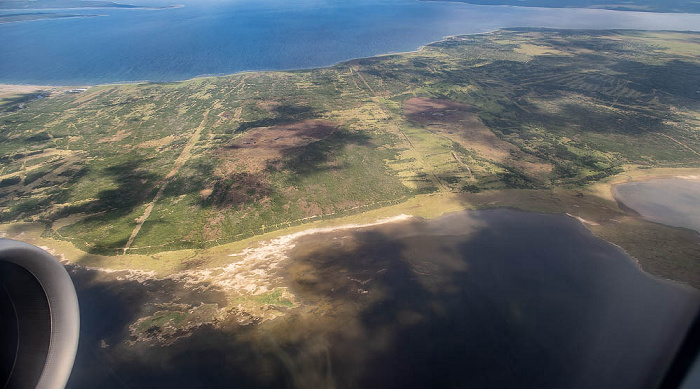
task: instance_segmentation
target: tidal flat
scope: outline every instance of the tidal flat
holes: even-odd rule
[[[672,226],[687,228],[700,232],[700,176],[681,176],[672,178],[656,179],[620,184],[615,186],[613,192],[617,200],[637,212],[643,217],[648,220]]]

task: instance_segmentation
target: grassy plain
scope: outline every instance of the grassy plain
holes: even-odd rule
[[[650,223],[620,208],[610,196],[610,184],[632,177],[697,173],[700,166],[700,57],[700,34],[623,31],[560,31],[527,29],[448,38],[414,52],[353,60],[330,68],[284,72],[257,72],[176,82],[93,86],[84,91],[64,88],[0,95],[0,232],[52,248],[71,260],[92,266],[153,270],[160,274],[227,263],[228,255],[263,240],[308,228],[370,221],[403,213],[429,218],[455,210],[504,206],[546,212],[567,213],[586,220],[589,230],[629,251],[649,272],[698,286],[700,270],[697,233]]]

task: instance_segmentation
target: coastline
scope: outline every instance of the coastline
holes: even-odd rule
[[[632,182],[649,181],[647,180],[670,178],[682,178],[690,176],[696,176],[700,179],[700,167],[696,168],[692,167],[684,168],[643,168],[640,166],[628,166],[623,172],[600,181],[593,184],[589,187],[592,192],[602,197],[613,201],[617,201],[613,193],[614,187],[617,185]]]
[[[523,28],[529,27],[499,27],[480,32],[451,35],[446,35],[440,39],[423,44],[413,50],[385,53],[381,53],[374,55],[358,57],[354,57],[336,62],[325,66],[319,66],[295,68],[273,69],[251,69],[238,71],[230,73],[210,74],[203,74],[188,78],[169,81],[137,80],[124,80],[111,82],[97,83],[93,83],[51,84],[39,85],[35,83],[9,82],[4,82],[0,81],[0,93],[5,86],[12,87],[29,86],[51,88],[99,87],[106,86],[139,85],[137,84],[180,83],[195,82],[201,80],[213,78],[221,78],[258,73],[269,73],[322,70],[345,65],[360,60],[421,52],[431,45],[443,42],[449,39],[465,36],[471,36],[491,34],[503,30]],[[569,30],[567,29],[551,29],[554,30]]]
[[[588,233],[620,250],[646,277],[692,290],[699,291],[700,287],[689,281],[668,277],[648,269],[642,261],[623,245],[600,234],[599,228],[605,228],[605,224],[560,210],[545,211],[505,204],[477,204],[463,205],[449,204],[442,206],[450,196],[445,194],[427,195],[432,198],[433,208],[429,209],[430,199],[409,199],[406,203],[331,220],[323,220],[275,231],[243,240],[200,250],[188,249],[162,252],[153,255],[130,254],[115,256],[104,256],[85,253],[69,242],[42,236],[43,226],[36,223],[24,223],[0,224],[0,237],[20,239],[38,246],[55,256],[62,264],[108,274],[119,273],[121,277],[141,283],[151,280],[171,279],[193,285],[203,281],[218,285],[227,293],[256,295],[270,292],[270,285],[274,284],[272,274],[289,258],[286,252],[295,247],[298,238],[339,231],[360,230],[395,223],[404,223],[419,219],[432,220],[454,213],[508,209],[520,212],[556,215],[573,219]],[[208,259],[203,265],[192,268],[180,266],[186,261],[195,257]],[[396,208],[407,205],[417,211],[411,214],[396,212],[405,212],[406,208]],[[163,265],[163,260],[168,261],[166,268],[153,267],[154,262]],[[635,214],[632,218],[655,224]],[[8,233],[8,230],[25,230],[17,234]],[[517,197],[518,193],[502,193],[507,196]],[[628,209],[622,211],[630,217]],[[654,177],[643,177],[640,181]]]
[[[484,4],[472,3],[471,0],[415,0],[417,1],[426,2],[449,3],[459,3],[477,7],[486,7],[484,6],[495,7],[522,8],[558,9],[576,9],[599,10],[623,12],[655,13],[672,14],[696,14],[695,12],[667,10],[666,11],[649,9],[641,7],[637,8],[628,4],[626,7],[632,7],[627,9],[622,3],[617,4],[618,8],[613,8],[614,4],[607,5],[603,4],[596,6],[595,5],[586,7],[566,6],[542,6],[517,4]]]
[[[697,251],[698,232],[648,221],[635,212],[625,208],[616,200],[607,200],[596,195],[592,187],[575,189],[535,190],[499,190],[470,194],[441,193],[416,196],[398,204],[328,220],[319,220],[250,237],[246,239],[201,249],[183,249],[146,255],[134,253],[112,256],[90,254],[79,249],[70,241],[54,239],[43,234],[45,227],[42,223],[14,223],[0,224],[0,237],[18,239],[38,246],[56,256],[66,266],[73,266],[109,273],[118,272],[128,279],[140,282],[156,279],[175,279],[196,282],[205,279],[225,286],[231,283],[232,293],[269,292],[268,278],[287,257],[285,253],[299,237],[328,232],[371,227],[387,223],[408,222],[415,218],[430,220],[455,212],[509,208],[519,211],[559,215],[574,219],[589,233],[621,250],[645,276],[686,288],[700,290],[700,279],[686,253]],[[679,172],[700,174],[700,168],[678,169],[666,169],[658,168],[633,176],[640,181],[662,177],[677,177]],[[626,182],[630,175],[628,170],[597,186],[605,186],[610,194],[614,183]],[[261,266],[271,271],[258,271]],[[197,260],[196,266],[187,263]]]
[[[36,245],[57,249],[67,262],[102,267],[97,264],[105,264],[108,269],[117,270],[133,269],[155,272],[159,274],[168,274],[176,271],[180,261],[184,258],[203,255],[209,258],[202,267],[229,262],[232,253],[242,251],[258,243],[284,236],[347,229],[368,227],[386,222],[393,222],[413,218],[433,219],[448,213],[469,210],[508,208],[548,214],[562,214],[577,219],[586,228],[594,233],[602,224],[599,219],[608,217],[611,210],[629,217],[643,219],[638,215],[630,215],[629,210],[618,208],[619,204],[612,194],[613,185],[629,182],[631,176],[634,181],[676,177],[682,173],[691,175],[700,174],[700,168],[657,168],[641,171],[647,174],[629,174],[630,170],[611,177],[605,182],[599,182],[587,187],[572,189],[511,189],[486,191],[474,194],[438,193],[413,196],[400,203],[331,219],[317,220],[291,227],[278,229],[238,241],[226,243],[202,249],[185,249],[160,252],[156,254],[139,254],[134,252],[124,255],[110,256],[90,254],[79,249],[70,242],[42,236],[44,225],[36,222],[20,222],[0,224],[0,237],[22,238]],[[576,204],[581,193],[593,198],[583,205]],[[157,267],[146,265],[153,259],[159,259]],[[224,252],[229,252],[222,259],[210,260]],[[573,205],[578,214],[566,211]],[[552,199],[556,199],[559,204],[551,204]],[[599,195],[607,192],[607,196]],[[601,212],[594,212],[596,208]]]
[[[96,17],[108,17],[108,14],[72,14],[60,13],[60,11],[68,11],[79,12],[85,10],[121,10],[144,11],[157,11],[170,9],[183,8],[185,4],[177,4],[160,7],[140,6],[133,6],[128,4],[110,3],[121,6],[98,6],[76,7],[55,7],[23,8],[0,8],[0,12],[23,12],[20,16],[29,16],[33,15],[42,16],[37,18],[22,20],[2,21],[0,18],[0,25],[61,19],[85,18]],[[0,17],[6,17],[17,16],[16,14],[2,14]]]
[[[502,31],[528,29],[537,30],[568,31],[625,31],[632,32],[636,31],[643,32],[672,32],[700,35],[700,31],[673,30],[663,29],[652,29],[648,30],[628,28],[592,29],[570,28],[528,27],[509,27],[501,26],[484,31],[469,33],[446,35],[439,39],[425,43],[412,50],[383,53],[373,55],[350,58],[326,65],[294,68],[270,69],[249,69],[237,71],[231,73],[203,74],[187,78],[164,81],[157,81],[145,79],[137,80],[122,80],[110,82],[81,82],[62,84],[40,84],[29,82],[25,83],[12,81],[8,82],[0,81],[0,93],[5,86],[37,86],[49,88],[101,87],[106,86],[115,86],[170,83],[186,83],[215,78],[222,78],[260,73],[279,73],[303,71],[311,71],[328,69],[340,66],[350,65],[354,62],[361,60],[416,53],[426,50],[429,46],[445,42],[450,39],[462,37],[485,35]],[[632,11],[619,11],[623,13]]]
[[[186,6],[183,4],[175,4],[161,7],[137,6],[131,5],[127,7],[111,6],[95,6],[73,7],[52,7],[30,8],[0,8],[0,11],[28,11],[26,12],[35,11],[40,11],[71,10],[85,10],[96,9],[119,10],[162,10],[169,9],[182,8]],[[119,4],[121,3],[111,3],[114,4]],[[127,5],[129,4],[120,4],[122,5]]]
[[[99,17],[109,16],[108,15],[96,14],[76,14],[72,15],[54,14],[48,14],[43,17],[35,18],[34,19],[20,20],[4,21],[0,18],[0,25],[34,22],[52,20],[61,19],[59,20],[84,18]],[[1,15],[4,16],[16,16],[14,15]]]
[[[652,224],[620,206],[613,194],[614,185],[632,180],[640,181],[657,178],[696,175],[700,176],[700,168],[651,168],[636,165],[624,167],[624,172],[584,187],[526,190],[514,189],[486,191],[474,194],[438,193],[411,197],[400,203],[371,210],[324,220],[320,217],[298,226],[271,231],[242,240],[199,249],[185,249],[160,252],[156,254],[138,254],[138,248],[133,248],[129,255],[109,256],[93,255],[79,249],[69,241],[42,237],[44,226],[38,223],[18,223],[0,224],[0,236],[19,237],[37,245],[48,247],[63,255],[66,261],[80,265],[115,270],[127,269],[152,271],[160,275],[174,274],[182,270],[183,263],[195,257],[203,259],[195,268],[206,269],[231,263],[230,253],[241,251],[265,241],[291,234],[322,228],[342,228],[347,225],[364,225],[400,215],[409,215],[430,219],[455,211],[508,207],[532,212],[566,214],[578,219],[587,229],[608,242],[624,248],[631,244],[622,242],[615,231],[620,220],[633,225],[641,223]],[[0,84],[0,101],[4,93],[30,93],[47,89],[52,92],[69,90],[79,86]],[[489,34],[505,29],[499,28],[491,31],[468,34],[447,36],[440,40],[423,45],[413,51],[352,59],[331,66],[307,69],[323,69],[348,64],[366,58],[373,58],[419,52],[426,49],[431,45],[457,37]],[[98,84],[89,87],[120,86],[145,83],[150,81],[136,81],[120,83]],[[640,261],[640,266],[646,268],[638,250],[626,250],[630,256]],[[197,77],[175,83],[195,82],[201,79],[227,77],[232,75]],[[243,71],[231,75],[266,73],[283,71]],[[578,197],[585,194],[585,200]]]
[[[620,208],[629,213],[637,215],[643,219],[653,223],[657,223],[676,228],[686,229],[697,232],[700,237],[700,230],[696,227],[678,224],[673,224],[669,221],[665,221],[661,218],[655,219],[644,215],[644,211],[638,211],[624,201],[619,191],[620,186],[632,183],[639,183],[653,181],[673,180],[674,179],[686,180],[700,183],[700,175],[690,174],[692,175],[652,175],[640,177],[639,179],[629,179],[623,182],[619,182],[611,185],[611,193]]]

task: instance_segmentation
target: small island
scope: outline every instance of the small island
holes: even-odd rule
[[[157,7],[141,6],[106,1],[68,0],[44,0],[38,1],[16,0],[6,0],[0,2],[0,11],[23,11],[25,12],[7,13],[0,14],[0,24],[24,22],[42,20],[74,18],[84,18],[102,16],[107,15],[57,12],[53,10],[73,10],[75,11],[87,9],[126,9],[149,10],[162,10],[183,7],[183,5],[173,5]]]
[[[26,13],[4,14],[0,15],[0,24],[23,22],[40,20],[53,19],[78,18],[93,17],[101,16],[102,15],[86,14],[71,14],[61,13],[39,12],[34,13]]]

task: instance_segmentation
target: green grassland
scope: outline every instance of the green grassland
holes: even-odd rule
[[[700,34],[668,32],[512,30],[476,35],[452,37],[414,52],[354,60],[330,68],[282,72],[259,72],[175,82],[93,86],[82,92],[54,90],[37,99],[37,93],[0,100],[0,223],[32,222],[44,224],[44,236],[69,241],[85,252],[104,255],[131,254],[152,255],[163,251],[207,248],[306,223],[379,209],[425,194],[466,194],[497,190],[578,190],[617,174],[630,165],[652,168],[700,168]]]

